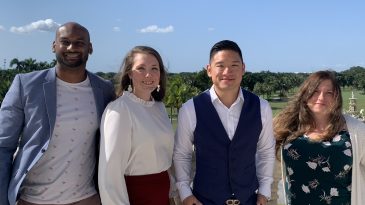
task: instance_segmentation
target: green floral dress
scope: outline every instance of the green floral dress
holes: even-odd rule
[[[352,149],[350,137],[348,131],[341,131],[330,141],[313,142],[305,135],[300,137],[290,143],[286,144],[283,148],[283,159],[286,165],[286,185],[288,202],[292,205],[325,205],[329,204],[342,205],[349,205],[351,197],[352,156]]]

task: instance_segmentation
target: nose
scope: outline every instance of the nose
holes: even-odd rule
[[[67,46],[67,50],[73,50],[75,47],[76,46],[72,43],[71,43]]]
[[[318,96],[318,99],[324,99],[324,92],[320,92]]]
[[[149,72],[147,69],[145,76],[146,77],[151,77],[152,74],[150,70]]]
[[[226,66],[223,71],[224,74],[231,73],[233,69],[231,67],[227,66]]]

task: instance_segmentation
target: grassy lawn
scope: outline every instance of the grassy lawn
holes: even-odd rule
[[[357,101],[357,110],[360,111],[360,109],[365,109],[365,95],[362,91],[354,90],[354,95],[356,99],[357,97],[356,103]],[[344,110],[348,110],[349,106],[349,99],[352,95],[352,93],[350,89],[344,89],[342,90],[343,102],[343,108]]]

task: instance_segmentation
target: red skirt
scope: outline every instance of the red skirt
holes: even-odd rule
[[[131,205],[169,205],[169,194],[170,184],[168,172],[166,171],[160,173],[147,175],[131,176],[125,176],[126,185],[129,197],[129,201]]]

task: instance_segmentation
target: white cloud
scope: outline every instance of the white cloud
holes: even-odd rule
[[[120,27],[115,26],[114,28],[113,26],[113,31],[116,32],[120,32]]]
[[[210,27],[209,26],[208,31],[214,31],[216,29],[212,27]]]
[[[14,27],[14,26],[10,28],[10,31],[14,33],[27,33],[35,31],[55,31],[60,25],[51,19],[47,19],[45,20],[41,20],[34,22],[31,23],[27,25],[19,27]]]
[[[174,31],[174,27],[170,25],[164,28],[160,28],[156,25],[151,25],[149,26],[148,26],[139,30],[139,32],[144,33],[167,33],[172,32]]]
[[[1,25],[0,26],[0,32],[3,31],[5,31],[5,27]]]

